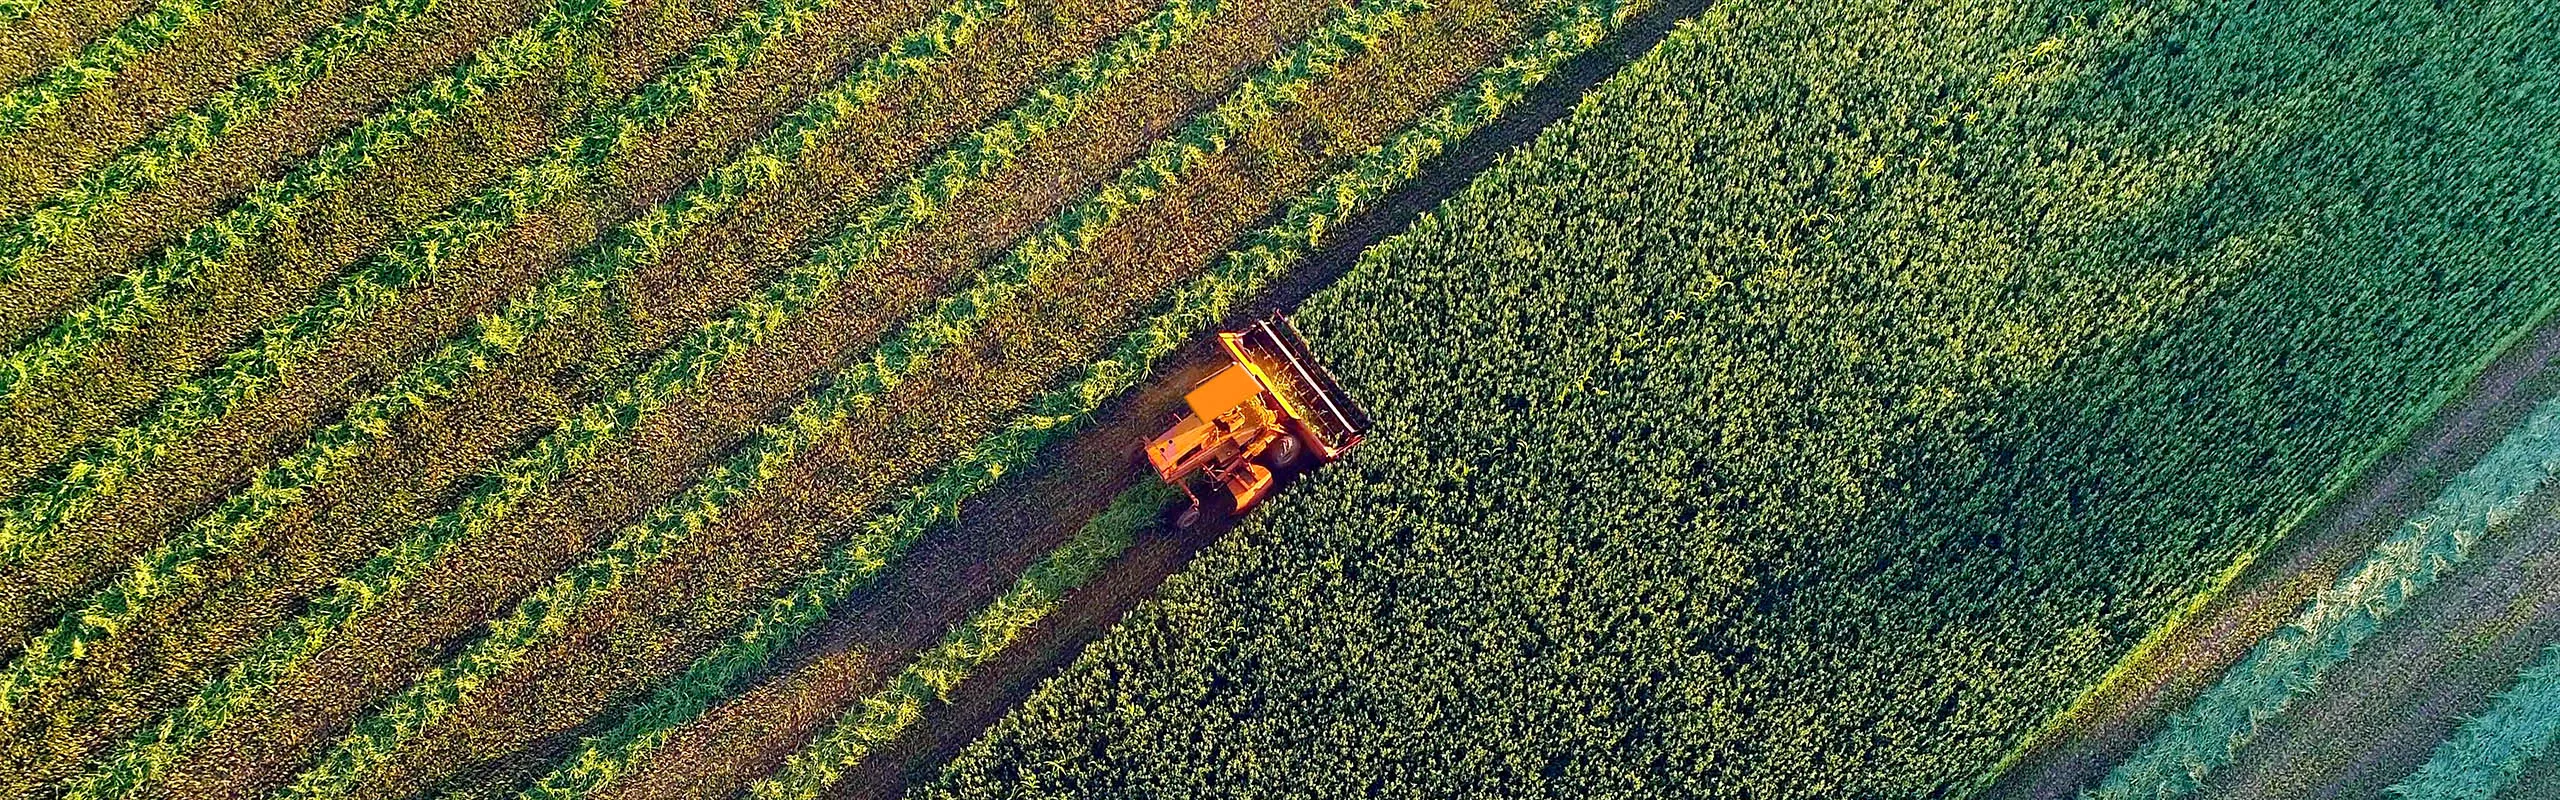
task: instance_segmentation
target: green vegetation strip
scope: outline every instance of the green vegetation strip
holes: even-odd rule
[[[14,23],[30,16],[45,4],[45,0],[0,0],[0,24]]]
[[[193,563],[237,546],[333,472],[370,450],[398,416],[449,397],[465,377],[493,369],[519,346],[529,331],[584,301],[678,239],[685,230],[735,203],[744,192],[777,179],[809,145],[840,129],[855,108],[877,98],[879,83],[924,67],[966,42],[979,22],[1011,0],[963,0],[818,97],[741,158],[617,232],[614,239],[580,269],[512,303],[506,313],[484,320],[474,337],[449,344],[434,358],[403,375],[388,391],[357,405],[343,421],[322,431],[301,452],[259,475],[250,488],[195,524],[178,547],[165,547],[91,607],[93,611],[135,608],[133,597],[167,596],[172,582],[196,580]],[[338,583],[296,626],[266,636],[249,658],[198,694],[185,708],[131,740],[75,790],[71,797],[113,797],[131,793],[234,713],[257,692],[306,660],[338,625],[387,598],[451,547],[465,528],[449,519],[427,528],[428,539],[413,538]],[[938,173],[945,199],[961,180],[985,174],[993,165],[946,158]],[[1002,136],[1038,133],[1018,126],[979,140],[980,151],[1015,152],[1022,142]],[[82,645],[115,632],[87,613],[74,621]],[[768,302],[734,312],[731,322],[788,319]],[[585,417],[637,422],[637,406],[625,406]],[[489,479],[495,485],[522,476],[520,470]],[[672,382],[678,369],[670,367],[652,373]],[[791,300],[794,309],[806,304],[806,297]],[[115,611],[117,622],[133,612]]]
[[[60,675],[87,650],[145,612],[151,602],[189,590],[203,579],[193,566],[238,547],[337,468],[371,449],[401,416],[448,397],[466,378],[500,368],[528,333],[585,302],[699,224],[732,206],[744,193],[778,179],[810,142],[839,129],[851,111],[886,83],[941,60],[972,36],[978,23],[1013,0],[962,0],[823,92],[740,158],[617,230],[591,259],[481,321],[470,337],[453,341],[320,433],[304,449],[256,475],[249,487],[137,561],[135,568],[36,638],[0,682],[0,712]],[[178,388],[158,415],[104,439],[45,486],[13,500],[0,517],[0,553],[17,560],[58,532],[66,518],[158,457],[164,450],[280,380],[297,362],[318,352],[324,340],[396,298],[399,287],[422,278],[541,204],[577,185],[624,148],[628,135],[662,124],[684,107],[709,99],[705,88],[761,53],[779,27],[795,28],[816,2],[768,3],[722,36],[702,44],[684,66],[654,81],[581,137],[378,257],[368,269],[352,275],[327,299],[266,330],[256,345],[231,355],[219,371]]]
[[[2095,800],[2179,797],[2192,793],[2258,733],[2260,722],[2281,714],[2297,696],[2312,689],[2327,671],[2341,663],[2386,620],[2465,561],[2483,536],[2515,514],[2528,496],[2560,473],[2560,401],[2547,401],[2472,467],[2454,478],[2437,498],[2378,543],[2359,565],[2310,602],[2292,621],[2254,646],[2250,653],[2134,754],[2114,768],[2097,789],[2084,795]]]
[[[910,490],[892,509],[864,523],[859,535],[833,551],[822,568],[750,619],[734,639],[696,662],[607,733],[588,738],[567,762],[522,796],[522,800],[570,800],[602,788],[686,724],[740,689],[775,654],[794,642],[925,532],[947,520],[965,500],[994,486],[1002,476],[1027,466],[1044,447],[1082,428],[1101,407],[1147,378],[1160,359],[1195,338],[1298,263],[1325,234],[1419,174],[1424,164],[1513,105],[1556,67],[1597,43],[1636,10],[1635,5],[1603,0],[1570,7],[1541,37],[1452,96],[1451,100],[1293,201],[1274,224],[1250,235],[1208,272],[1172,293],[1152,314],[1118,342],[1108,357],[1087,365],[1071,382],[1031,403],[1027,412],[967,450],[933,479]],[[828,744],[843,759],[860,754]]]
[[[17,563],[48,546],[68,522],[189,436],[274,387],[333,337],[368,322],[371,316],[529,213],[585,184],[644,135],[711,98],[711,88],[801,29],[809,13],[832,6],[837,0],[793,0],[763,4],[726,32],[697,46],[681,65],[649,83],[497,185],[454,207],[340,279],[320,300],[263,329],[251,345],[227,355],[216,370],[173,389],[152,416],[97,439],[0,510],[0,563]],[[351,458],[377,439],[390,421],[452,391],[463,379],[498,368],[520,340],[566,311],[584,304],[696,225],[724,213],[747,193],[777,181],[809,145],[840,130],[853,110],[886,84],[946,57],[971,37],[977,24],[1016,0],[962,0],[823,92],[731,162],[615,230],[580,266],[520,295],[465,337],[449,340],[428,360],[408,370],[314,440],[343,443],[330,458]],[[210,542],[195,537],[173,540],[141,563],[163,575],[237,542],[234,536]],[[294,465],[315,455],[291,458],[265,486],[303,486],[324,469]]]
[[[2529,762],[2540,756],[2560,733],[2560,645],[2547,649],[2539,662],[2521,673],[2517,684],[2501,695],[2490,709],[2467,721],[2452,737],[2441,743],[2418,770],[2386,790],[2391,795],[2412,800],[2492,800],[2517,780]]]
[[[878,691],[860,700],[835,727],[791,758],[779,773],[752,786],[749,795],[760,800],[813,800],[849,766],[880,745],[890,742],[920,717],[929,703],[948,702],[949,696],[973,670],[992,659],[1055,609],[1067,593],[1086,584],[1107,564],[1127,550],[1139,530],[1152,526],[1177,494],[1163,483],[1147,482],[1123,492],[1070,539],[1027,570],[1013,585],[988,605],[949,629],[936,645],[919,656]]]
[[[532,25],[479,49],[454,69],[365,120],[281,178],[263,184],[215,220],[197,226],[148,264],[119,276],[115,284],[80,308],[67,313],[28,343],[0,359],[0,402],[5,402],[21,385],[77,364],[95,344],[113,334],[138,329],[170,296],[192,285],[206,269],[224,262],[269,228],[295,219],[311,201],[344,186],[351,176],[479,105],[496,89],[569,57],[620,12],[624,0],[560,0]],[[288,92],[299,89],[356,48],[349,44],[345,52],[314,53],[306,49],[285,63],[298,70],[245,82],[167,127],[31,215],[0,230],[0,282],[9,279],[35,258],[40,248],[72,237],[91,219],[143,188],[168,181],[181,161],[207,148],[242,115],[264,111]],[[390,24],[379,24],[343,39],[345,43],[377,43],[390,35]]]
[[[435,0],[377,0],[311,37],[284,57],[238,76],[234,85],[169,123],[26,214],[0,222],[0,283],[20,274],[44,249],[76,237],[90,220],[99,218],[136,193],[169,181],[182,163],[325,76],[338,65],[388,41],[396,29],[429,11]],[[35,117],[58,108],[60,103],[115,76],[129,62],[197,21],[221,3],[168,0],[157,11],[135,19],[111,37],[94,44],[46,75],[0,100],[0,137],[19,131]],[[137,26],[164,31],[147,37],[129,31]]]
[[[1189,169],[1226,148],[1236,137],[1295,101],[1301,92],[1404,20],[1403,12],[1428,7],[1422,0],[1363,5],[1341,16],[1122,172],[1116,179],[1030,235],[977,275],[968,290],[944,298],[758,434],[736,454],[617,536],[611,544],[519,603],[515,611],[448,664],[436,667],[364,722],[278,797],[340,797],[397,752],[402,743],[466,703],[474,689],[508,670],[588,604],[615,591],[733,506],[786,475],[789,465],[942,351],[973,336],[986,320],[1093,242],[1123,214],[1171,189]],[[1150,24],[1147,34],[1120,40],[1132,43],[1100,70],[1076,69],[1060,82],[1081,89],[1094,89],[1135,71],[1151,54],[1196,28],[1203,15],[1187,3],[1150,21],[1190,18],[1173,31]],[[912,216],[895,193],[891,202],[868,211],[849,239],[833,244],[810,263],[869,261],[887,237],[867,234],[889,220]],[[428,527],[458,530],[495,519],[468,503]],[[1043,89],[1024,110],[1050,107],[1055,93]],[[758,315],[764,330],[776,329],[784,314]],[[531,481],[501,483],[524,494],[539,487]],[[841,276],[843,270],[829,265],[820,271]]]
[[[58,109],[61,103],[115,77],[134,59],[151,52],[194,26],[221,6],[221,0],[164,0],[158,6],[131,19],[45,73],[0,98],[0,137],[21,132],[34,118]]]

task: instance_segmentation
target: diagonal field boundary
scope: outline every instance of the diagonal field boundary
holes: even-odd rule
[[[2279,715],[2378,629],[2381,624],[2462,564],[2482,537],[2514,515],[2528,496],[2560,474],[2560,399],[2542,403],[2472,467],[2454,478],[2436,498],[2374,546],[2364,560],[2313,599],[2291,622],[2260,641],[2247,655],[2083,797],[2093,800],[2184,797],[2194,792],[2212,772],[2230,763],[2238,750],[2254,738],[2262,723]]]

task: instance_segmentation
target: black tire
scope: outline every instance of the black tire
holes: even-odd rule
[[[1185,506],[1175,514],[1172,522],[1175,528],[1182,530],[1189,530],[1195,528],[1200,522],[1204,516],[1204,509],[1199,504],[1191,504]]]
[[[1304,457],[1306,448],[1296,435],[1284,435],[1266,448],[1263,455],[1264,464],[1278,472],[1293,469]]]

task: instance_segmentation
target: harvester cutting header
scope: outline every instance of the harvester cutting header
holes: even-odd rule
[[[1189,412],[1144,447],[1149,462],[1165,482],[1181,488],[1192,501],[1176,520],[1184,528],[1198,522],[1203,512],[1202,490],[1226,493],[1237,513],[1247,510],[1269,494],[1278,479],[1275,475],[1334,461],[1360,442],[1371,420],[1341,390],[1338,381],[1316,361],[1298,329],[1286,317],[1276,314],[1241,331],[1217,334],[1230,363],[1197,384],[1184,397]]]

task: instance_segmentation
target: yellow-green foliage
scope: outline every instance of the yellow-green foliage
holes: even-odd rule
[[[1960,791],[2238,553],[2260,546],[2372,447],[2396,435],[2510,330],[2535,322],[2560,290],[2560,175],[2520,153],[2560,152],[2548,84],[2554,21],[2522,2],[2335,10],[2216,0],[2162,5],[2006,0],[1924,4],[1720,2],[1408,232],[1377,247],[1296,316],[1323,357],[1378,421],[1367,446],[1294,486],[1204,553],[913,797],[1921,797]]]

